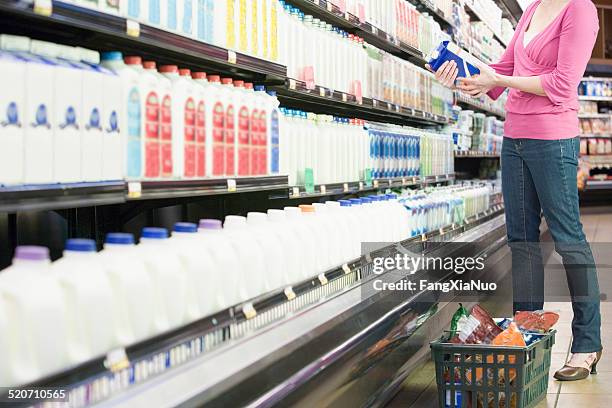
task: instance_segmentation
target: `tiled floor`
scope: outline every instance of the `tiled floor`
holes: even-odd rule
[[[572,317],[571,304],[566,302],[547,302],[545,308],[560,313],[560,319],[556,327],[557,331],[556,343],[553,348],[550,378],[547,397],[536,408],[579,408],[583,407],[594,408],[605,408],[612,407],[612,299],[601,304],[602,322],[602,338],[604,354],[598,366],[598,374],[590,376],[583,381],[569,382],[559,382],[552,378],[552,374],[568,359],[571,342],[571,321]],[[582,218],[585,232],[590,242],[600,246],[594,250],[599,267],[600,287],[603,273],[612,273],[612,208],[597,207],[584,210]],[[437,406],[437,393],[433,366],[430,361],[417,375],[410,377],[395,398],[389,403],[388,408],[420,408]],[[424,383],[429,385],[421,394],[415,394],[415,388],[422,389]],[[602,293],[606,289],[602,286]]]

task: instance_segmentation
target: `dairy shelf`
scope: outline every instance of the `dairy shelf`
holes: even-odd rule
[[[492,115],[496,116],[501,119],[505,119],[505,113],[501,110],[493,109],[485,105],[480,101],[476,99],[468,97],[463,94],[459,92],[455,92],[456,103],[462,107],[466,107],[473,110],[484,113],[488,115]]]
[[[21,387],[25,389],[59,387],[67,389],[71,406],[78,407],[106,402],[112,405],[109,399],[116,396],[122,398],[138,387],[146,387],[164,380],[161,376],[174,369],[180,373],[180,366],[201,363],[206,354],[249,335],[254,331],[271,325],[298,311],[303,311],[325,298],[334,297],[356,285],[365,278],[372,275],[372,258],[397,253],[397,244],[403,246],[448,241],[501,215],[504,207],[497,203],[484,212],[466,219],[462,225],[454,224],[379,249],[315,277],[297,283],[290,287],[276,290],[245,303],[227,309],[184,326],[122,349],[118,349],[82,364]],[[28,406],[27,401],[13,406]],[[168,394],[168,399],[182,396]]]
[[[598,96],[591,96],[579,95],[579,100],[582,101],[591,101],[608,102],[612,102],[612,97]]]
[[[313,89],[308,89],[305,82],[288,78],[284,86],[273,87],[277,92],[278,98],[283,106],[321,113],[343,116],[351,118],[356,117],[372,121],[403,124],[445,125],[450,121],[447,117],[378,100],[364,97],[360,104],[355,96],[316,85]]]
[[[369,186],[363,181],[356,182],[356,181],[326,184],[325,185],[319,184],[314,186],[314,192],[307,192],[304,186],[297,186],[291,187],[289,194],[291,199],[299,199],[315,197],[322,197],[338,195],[347,195],[397,188],[417,186],[425,186],[433,184],[449,182],[455,180],[455,174],[447,174],[435,176],[417,176],[373,179]]]
[[[595,191],[608,190],[612,190],[612,180],[587,180],[584,191]]]
[[[49,15],[33,10],[35,2],[23,0],[0,1],[0,23],[3,33],[17,34],[70,45],[83,46],[101,51],[117,50],[129,54],[139,55],[162,64],[174,64],[178,62],[186,68],[222,73],[262,81],[281,81],[286,75],[286,67],[279,64],[238,53],[127,19],[122,17],[75,5],[51,0],[52,9]]]
[[[583,138],[612,138],[612,135],[610,134],[580,134],[580,137]]]
[[[497,153],[477,151],[475,151],[469,150],[471,151],[455,151],[454,154],[455,158],[473,158],[477,159],[484,158],[499,158],[501,154]]]
[[[612,118],[612,113],[584,113],[582,114],[578,114],[578,118],[581,119],[588,119],[595,118],[608,119]]]
[[[288,0],[289,3],[312,15],[329,23],[337,26],[353,34],[360,36],[368,43],[394,55],[411,62],[420,67],[424,67],[426,61],[421,51],[400,41],[393,36],[379,29],[368,22],[362,21],[356,16],[342,10],[328,0]]]
[[[493,32],[494,38],[498,40],[504,47],[507,47],[507,43],[503,38],[502,40],[501,34],[497,32],[490,26],[488,21],[484,18],[482,18],[475,8],[474,8],[467,2],[465,2],[465,9],[468,14],[471,18],[471,21],[481,21],[485,23],[489,29]]]

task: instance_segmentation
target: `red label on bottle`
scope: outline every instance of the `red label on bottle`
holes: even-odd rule
[[[233,105],[229,105],[226,115],[225,138],[225,174],[232,176],[236,174],[235,163],[235,144],[236,140],[235,131],[236,133],[235,124],[235,118],[234,120],[235,113]]]
[[[196,114],[196,131],[196,173],[197,177],[205,177],[206,173],[206,168],[205,145],[206,141],[205,122],[205,105],[204,101],[199,101]]]
[[[245,176],[250,174],[250,146],[251,142],[250,127],[250,120],[248,108],[244,106],[240,108],[238,116],[238,175]]]
[[[217,102],[214,107],[213,112],[213,128],[212,132],[213,154],[213,163],[212,167],[214,176],[221,176],[224,174],[225,146],[225,128],[225,111],[222,102]]]
[[[161,151],[161,177],[171,177],[173,172],[172,151],[172,119],[171,98],[169,95],[165,95],[162,101],[160,116],[160,129]]]
[[[267,116],[266,111],[261,110],[260,114],[259,125],[259,147],[260,145],[259,154],[259,158],[258,162],[259,166],[259,170],[257,174],[262,175],[267,174],[268,162],[268,141]]]
[[[145,176],[149,178],[159,177],[160,173],[160,115],[160,108],[158,95],[153,91],[146,96],[145,105],[145,150]]]
[[[195,134],[196,116],[195,103],[193,98],[188,98],[185,103],[184,110],[184,177],[195,177],[196,173],[196,159]]]

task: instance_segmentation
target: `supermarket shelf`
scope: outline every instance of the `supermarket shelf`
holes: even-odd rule
[[[31,1],[21,0],[11,0],[0,3],[0,23],[5,33],[19,34],[41,39],[74,45],[83,45],[83,39],[87,40],[85,46],[99,50],[118,50],[128,53],[134,53],[161,63],[179,63],[187,68],[196,69],[211,70],[261,81],[265,80],[278,81],[286,76],[286,67],[278,64],[238,53],[143,24],[136,24],[140,32],[129,30],[132,35],[128,35],[127,19],[92,9],[52,0],[52,13],[48,16],[35,13]]]
[[[487,20],[479,15],[476,9],[474,9],[471,5],[466,2],[465,4],[465,8],[466,12],[470,15],[472,21],[481,21],[485,23],[493,33],[495,39],[496,39],[506,48],[508,44],[502,39],[501,35],[492,28]]]
[[[432,184],[449,182],[456,179],[454,174],[447,174],[445,175],[419,177],[421,176],[384,179],[377,179],[373,180],[371,185],[366,185],[363,181],[359,182],[354,182],[336,183],[324,185],[316,185],[313,193],[308,193],[303,186],[299,186],[291,187],[290,198],[295,199],[300,199],[312,197],[321,197],[337,195],[348,195],[383,190],[391,188],[399,188],[415,186],[423,186]]]
[[[433,2],[426,0],[410,0],[411,3],[416,6],[419,11],[428,13],[433,17],[435,21],[439,23],[442,29],[445,30],[454,29],[454,26],[452,22],[449,17],[445,16],[442,10],[438,9]]]
[[[300,316],[310,311],[320,319],[330,319],[328,315],[315,312],[316,305],[341,299],[341,294],[354,288],[358,301],[363,301],[359,287],[362,281],[372,278],[372,258],[379,256],[386,256],[399,250],[395,243],[376,250],[348,263],[312,278],[297,283],[291,287],[272,291],[243,304],[235,306],[182,327],[95,359],[27,385],[23,388],[60,386],[67,389],[72,403],[86,405],[99,403],[103,406],[148,406],[153,399],[160,406],[177,406],[196,392],[216,387],[220,378],[225,378],[230,367],[241,362],[234,360],[221,365],[215,360],[236,352],[241,355],[243,360],[260,361],[260,354],[270,352],[270,347],[262,347],[255,353],[243,353],[247,344],[265,333],[269,334],[297,318],[311,321]],[[492,231],[488,224],[494,223],[497,231],[503,224],[503,205],[497,204],[480,214],[467,218],[462,225],[454,224],[402,241],[400,246],[426,249],[428,243],[458,240],[463,234],[483,240],[486,234],[477,231]],[[205,366],[210,374],[211,364],[219,371],[217,377],[194,375],[189,370]],[[194,387],[194,380],[198,384],[188,392],[167,392],[174,386]],[[266,343],[267,346],[288,340],[286,335],[275,338],[278,342]],[[206,398],[216,398],[219,393],[207,391]],[[160,388],[164,390],[158,398],[150,399]],[[176,378],[186,376],[191,379],[176,382]],[[235,406],[244,404],[222,404],[219,406]]]
[[[580,137],[583,138],[612,138],[612,135],[610,134],[600,134],[602,135],[594,134],[581,134]]]
[[[586,119],[597,118],[608,119],[612,118],[612,113],[590,113],[588,114],[580,114],[577,116],[581,119]]]
[[[124,181],[106,182],[55,184],[32,185],[0,187],[0,213],[9,213],[25,211],[37,211],[105,205],[121,203],[125,201],[126,187]]]
[[[477,151],[473,151],[469,150],[471,151],[456,151],[454,152],[455,158],[473,158],[477,159],[484,158],[499,158],[501,154],[497,153],[485,152]]]
[[[368,120],[401,124],[411,124],[442,125],[449,122],[449,118],[439,115],[435,115],[427,112],[369,98],[362,98],[362,103],[358,102],[355,96],[345,93],[318,86],[313,89],[308,89],[305,82],[288,79],[284,86],[273,87],[277,90],[278,97],[282,105],[316,112],[351,117],[357,117]]]
[[[324,0],[287,0],[292,4],[315,17],[342,28],[351,33],[356,34],[361,37],[367,42],[381,49],[417,65],[423,67],[426,62],[421,51],[402,42],[385,32],[373,26],[369,23],[360,21],[358,17],[347,12],[343,12],[340,8],[328,1]]]
[[[265,191],[284,190],[288,189],[288,176],[263,176],[261,177],[239,177],[228,179],[205,179],[183,180],[169,180],[133,182],[128,182],[128,201],[151,200],[174,198],[183,198],[215,195],[230,194]]]
[[[584,101],[603,101],[612,102],[612,97],[592,96],[579,95],[579,100]]]
[[[455,94],[456,103],[462,106],[490,115],[496,116],[501,119],[505,119],[505,114],[502,110],[492,109],[486,106],[480,101],[473,98],[469,98],[461,93],[457,92]]]
[[[599,190],[597,191],[606,190],[612,190],[612,180],[588,180],[585,187],[584,191],[594,191]]]
[[[516,26],[523,13],[523,9],[517,0],[498,0],[497,3],[500,8],[502,8],[504,17],[508,18],[516,28]]]

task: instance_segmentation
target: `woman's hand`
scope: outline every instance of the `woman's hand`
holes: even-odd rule
[[[455,61],[451,60],[443,63],[440,67],[435,73],[435,77],[438,82],[447,87],[453,89],[455,88],[455,81],[457,78],[458,73],[458,69]],[[432,72],[434,72],[431,67],[427,63],[426,68]]]
[[[485,94],[498,85],[498,77],[496,73],[488,67],[483,65],[479,64],[480,74],[467,78],[460,78],[458,81],[458,89],[467,94],[473,97],[479,97]]]

